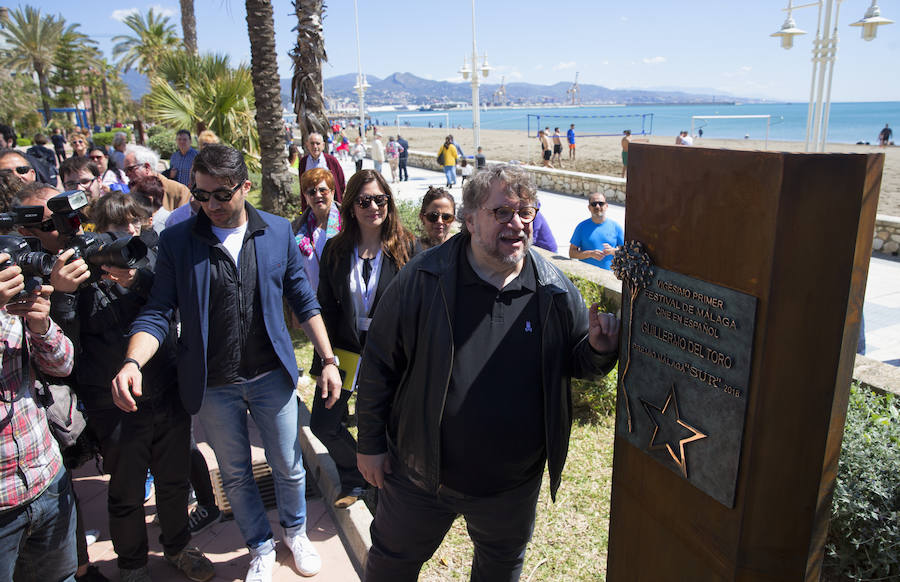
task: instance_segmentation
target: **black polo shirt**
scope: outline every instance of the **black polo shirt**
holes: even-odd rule
[[[237,265],[212,230],[210,220],[202,210],[197,215],[192,234],[210,246],[209,264],[210,270],[207,357],[207,386],[211,388],[245,381],[278,367],[280,362],[266,330],[258,284],[255,244],[255,237],[263,233],[268,226],[264,220],[250,204],[246,204],[248,223]]]
[[[466,245],[462,245],[459,260],[455,306],[452,320],[455,351],[451,377],[441,424],[441,484],[467,495],[485,496],[505,491],[520,485],[542,471],[546,453],[543,396],[541,376],[541,335],[535,269],[528,254],[520,275],[501,290],[480,278],[471,267],[466,254]]]

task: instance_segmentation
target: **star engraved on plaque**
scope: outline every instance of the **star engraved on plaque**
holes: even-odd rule
[[[681,471],[684,477],[687,478],[687,460],[685,454],[685,445],[694,441],[707,438],[707,435],[688,424],[682,419],[679,411],[674,382],[665,402],[661,408],[643,399],[639,399],[654,426],[648,447],[651,451],[665,449]]]

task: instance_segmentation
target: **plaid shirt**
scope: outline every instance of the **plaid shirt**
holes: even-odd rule
[[[13,508],[34,499],[46,489],[61,469],[62,461],[58,445],[49,431],[45,410],[33,397],[34,376],[31,369],[22,370],[23,328],[27,337],[31,362],[48,375],[62,377],[70,373],[74,358],[73,344],[53,321],[44,337],[26,330],[21,318],[9,314],[0,307],[0,512]]]
[[[170,157],[169,168],[177,169],[177,173],[175,180],[189,187],[190,177],[190,173],[194,159],[199,152],[191,146],[186,154],[181,154],[180,150],[176,150]],[[164,173],[168,177],[168,173]]]

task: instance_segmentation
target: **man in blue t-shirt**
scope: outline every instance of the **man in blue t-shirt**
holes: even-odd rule
[[[569,159],[574,161],[575,157],[575,133],[574,129],[576,124],[571,124],[567,132],[567,139],[569,151]]]
[[[614,252],[624,243],[624,232],[621,226],[613,221],[606,218],[607,203],[605,197],[602,193],[597,192],[592,194],[589,199],[589,209],[592,217],[578,224],[570,240],[569,257],[580,260],[605,269],[610,269]]]

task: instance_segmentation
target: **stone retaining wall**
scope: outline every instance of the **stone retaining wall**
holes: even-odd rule
[[[602,192],[608,200],[624,204],[626,200],[625,187],[626,181],[622,178],[547,168],[528,165],[522,165],[532,176],[538,188],[547,191],[576,195],[586,198],[593,192]],[[896,256],[900,253],[900,218],[879,214],[876,218],[876,226],[873,241],[873,252]],[[432,154],[410,149],[408,165],[438,171],[443,171],[436,161],[436,153]],[[501,163],[500,161],[488,160],[489,164]]]
[[[587,198],[593,192],[603,192],[607,200],[621,203],[625,203],[625,180],[621,178],[555,169],[551,169],[523,164],[522,167],[530,173],[539,189],[556,192],[575,195]],[[420,151],[410,150],[409,155],[408,165],[442,172],[442,167],[437,164],[436,153],[432,154]],[[494,160],[488,160],[488,164],[497,164],[502,162]]]
[[[900,251],[900,218],[886,215],[876,215],[875,237],[873,243],[873,251],[887,254],[897,256]]]

